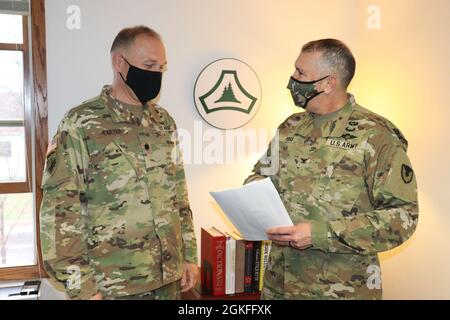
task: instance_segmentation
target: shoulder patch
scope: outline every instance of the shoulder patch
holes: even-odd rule
[[[385,187],[388,192],[397,197],[406,201],[417,201],[417,193],[416,178],[409,159],[405,152],[399,146],[399,149],[394,157],[391,170],[390,170],[388,179],[387,179]]]
[[[401,171],[401,176],[405,184],[408,184],[412,182],[414,175],[413,169],[408,165],[406,164],[402,164]]]

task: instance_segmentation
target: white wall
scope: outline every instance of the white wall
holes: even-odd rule
[[[245,128],[275,128],[290,114],[299,110],[292,105],[288,92],[285,88],[300,48],[306,41],[327,37],[340,38],[353,49],[358,63],[357,75],[351,88],[359,103],[391,119],[403,130],[410,143],[410,156],[418,177],[421,213],[419,227],[414,237],[402,247],[381,255],[385,298],[450,298],[450,259],[446,248],[449,238],[445,231],[450,226],[449,205],[445,200],[449,189],[449,171],[445,166],[450,159],[450,153],[445,140],[445,126],[450,114],[447,108],[450,97],[444,85],[448,83],[449,65],[447,61],[450,52],[445,32],[450,25],[448,0],[434,0],[431,6],[428,1],[405,1],[327,0],[314,1],[292,0],[275,1],[271,0],[198,0],[194,1],[182,0],[147,1],[141,0],[46,0],[49,113],[49,132],[53,135],[64,113],[81,102],[98,94],[102,86],[111,82],[109,48],[114,37],[122,27],[145,24],[155,29],[163,36],[168,53],[169,69],[164,76],[163,89],[160,102],[174,117],[179,127],[193,132],[194,122],[202,120],[194,108],[192,95],[195,79],[204,66],[216,59],[230,57],[240,59],[250,64],[259,76],[262,85],[263,97],[260,111]],[[251,154],[238,165],[185,165],[197,236],[201,227],[217,226],[221,228],[228,227],[207,191],[235,187],[242,183],[260,154]],[[366,26],[367,15],[366,11],[368,4],[379,4],[382,15],[382,30],[368,30]],[[81,10],[81,30],[70,30],[66,28],[67,8],[76,4]],[[212,128],[203,122],[203,129]]]

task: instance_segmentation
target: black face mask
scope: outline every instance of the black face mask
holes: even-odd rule
[[[124,60],[128,63],[129,67],[126,80],[120,72],[119,73],[123,80],[131,89],[142,104],[145,105],[149,101],[157,97],[160,91],[161,87],[162,76],[162,72],[151,71],[147,70],[141,69],[132,65],[123,57]]]

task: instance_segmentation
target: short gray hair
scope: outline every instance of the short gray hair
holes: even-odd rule
[[[342,41],[335,39],[321,39],[306,43],[302,48],[302,52],[312,52],[316,51],[321,53],[321,62],[325,64],[337,73],[340,79],[343,88],[347,88],[354,76],[356,67],[356,61],[351,51]]]
[[[162,41],[161,36],[154,30],[146,26],[142,25],[123,29],[118,33],[113,42],[111,48],[111,52],[113,52],[120,48],[120,49],[125,48],[129,48],[134,42],[137,37],[141,35],[146,35],[152,38],[158,39],[158,40]]]

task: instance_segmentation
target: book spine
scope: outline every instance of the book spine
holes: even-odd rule
[[[226,241],[225,237],[218,237],[214,238],[213,251],[214,255],[213,259],[213,263],[215,266],[214,270],[215,272],[213,280],[213,295],[218,296],[225,294],[226,280]]]
[[[235,292],[235,263],[236,245],[236,241],[231,236],[227,238],[226,259],[227,263],[226,264],[226,281],[227,285],[226,290],[226,294],[234,294]]]
[[[236,240],[236,244],[235,265],[235,293],[243,293],[244,291],[244,283],[245,261],[245,241],[243,240]]]
[[[254,265],[253,272],[252,292],[256,292],[259,291],[259,286],[260,266],[261,246],[261,241],[255,241],[254,244],[254,253],[253,257]]]
[[[212,243],[213,239],[209,235],[206,230],[202,228],[201,231],[201,275],[202,291],[207,294],[211,294],[213,290],[213,277],[214,273],[212,261],[213,261]]]
[[[267,267],[268,261],[269,260],[270,246],[271,242],[267,240],[263,241],[262,240],[261,249],[261,255],[260,272],[259,291],[262,291],[264,276],[265,271]]]
[[[245,241],[245,263],[244,284],[244,292],[247,293],[251,293],[252,291],[253,275],[253,242],[251,241]]]
[[[236,291],[235,281],[236,277],[236,240],[232,238],[232,246],[231,259],[232,261],[231,266],[232,270],[231,275],[232,276],[231,285],[233,295]]]

